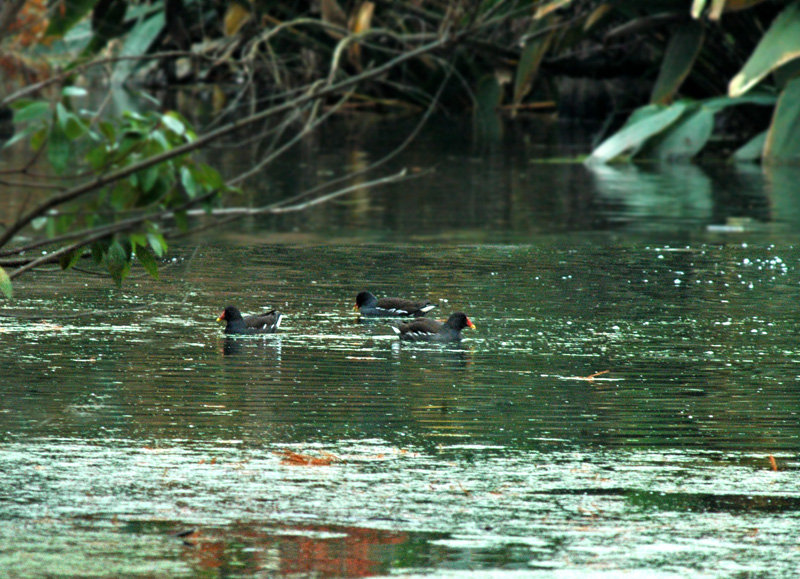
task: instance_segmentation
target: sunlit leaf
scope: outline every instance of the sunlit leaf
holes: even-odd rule
[[[650,102],[665,104],[672,101],[679,88],[690,72],[704,42],[705,33],[703,24],[697,21],[689,21],[677,29],[671,38],[666,50],[657,79],[650,98]]]
[[[369,30],[371,25],[371,21],[374,11],[375,5],[371,2],[363,2],[353,15],[349,23],[349,28],[353,34],[361,34]],[[351,64],[359,70],[362,68],[361,59],[361,43],[355,42],[348,46],[348,58]]]
[[[572,3],[573,0],[551,0],[542,6],[538,7],[534,15],[534,19],[540,19],[555,11]]]
[[[161,116],[162,123],[171,131],[179,135],[183,135],[186,131],[186,127],[183,121],[175,113],[169,112]]]
[[[633,153],[653,136],[661,132],[677,120],[684,112],[686,104],[678,102],[666,108],[652,105],[638,109],[625,126],[598,146],[586,161],[590,162],[606,163],[626,153]]]
[[[13,296],[13,289],[11,280],[8,274],[4,268],[0,265],[0,291],[6,298],[11,299]]]
[[[785,8],[775,20],[759,42],[754,51],[742,69],[730,82],[728,92],[730,96],[738,96],[744,94],[774,70],[796,58],[800,57],[800,2],[795,2]]]
[[[755,162],[761,159],[767,137],[768,131],[763,131],[751,139],[734,152],[732,157],[735,161],[746,162]]]
[[[166,254],[167,250],[167,244],[162,234],[158,233],[151,232],[147,234],[147,239],[149,244],[156,256],[162,257]]]
[[[796,162],[800,160],[800,77],[796,77],[786,85],[779,98],[766,139],[764,150],[764,160],[772,162]]]
[[[135,250],[135,254],[137,259],[142,265],[151,277],[158,279],[159,273],[158,264],[150,248],[140,245],[136,245]]]
[[[83,97],[88,95],[88,91],[83,87],[71,86],[65,86],[62,90],[62,97]]]
[[[610,3],[602,4],[592,11],[585,21],[583,27],[584,32],[588,31],[604,18],[607,14],[613,10],[614,6]]]

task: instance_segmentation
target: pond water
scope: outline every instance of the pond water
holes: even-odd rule
[[[571,156],[589,149],[580,127],[522,122],[491,143],[472,139],[464,128],[435,125],[391,166],[436,171],[408,183],[354,195],[301,214],[256,220],[177,243],[157,282],[136,270],[121,289],[91,272],[42,272],[20,280],[0,316],[0,571],[9,576],[503,576],[792,577],[800,566],[800,420],[800,349],[797,345],[800,275],[798,168],[742,166],[588,167],[536,159]],[[266,202],[366,164],[402,139],[397,125],[361,122],[344,145],[336,125],[253,185],[247,201]],[[457,346],[401,345],[386,321],[361,321],[351,309],[357,292],[432,299],[437,319],[464,310],[476,325]],[[252,314],[274,306],[286,314],[278,335],[226,339],[214,319],[228,303]],[[224,148],[222,162],[247,163]]]

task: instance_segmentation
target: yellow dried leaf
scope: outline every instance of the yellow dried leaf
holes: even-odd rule
[[[359,34],[370,29],[372,16],[373,16],[375,5],[373,2],[363,2],[355,13],[351,19],[349,28],[352,33]]]
[[[231,2],[228,7],[224,19],[224,32],[226,36],[234,36],[242,27],[246,23],[251,19],[251,12],[242,4],[238,2]]]
[[[542,6],[540,6],[536,11],[534,15],[534,19],[540,19],[557,10],[572,3],[572,0],[553,0]]]
[[[584,23],[583,28],[584,32],[589,30],[603,18],[609,12],[613,9],[613,5],[609,3],[606,3],[599,6],[589,15]]]

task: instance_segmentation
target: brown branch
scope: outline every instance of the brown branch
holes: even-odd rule
[[[80,197],[90,192],[115,182],[141,170],[200,148],[212,141],[269,117],[297,107],[320,98],[343,90],[363,81],[380,75],[401,63],[431,51],[446,44],[451,39],[444,37],[405,53],[382,65],[336,83],[321,84],[316,82],[302,95],[244,119],[238,120],[203,135],[192,141],[161,154],[107,174],[99,176],[95,179],[72,188],[41,203],[23,216],[0,236],[0,248],[4,245],[32,221],[52,208]]]

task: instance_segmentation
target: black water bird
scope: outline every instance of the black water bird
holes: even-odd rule
[[[402,341],[454,342],[461,339],[461,330],[468,327],[475,330],[475,326],[464,313],[455,312],[444,322],[423,318],[418,318],[410,322],[392,328]]]
[[[261,334],[274,333],[279,328],[282,318],[282,314],[274,310],[258,315],[243,317],[239,310],[233,306],[227,306],[217,319],[217,322],[226,321],[225,334]]]
[[[437,306],[427,301],[417,301],[408,299],[391,297],[377,299],[371,292],[363,291],[356,296],[356,301],[354,309],[360,311],[361,315],[368,317],[422,317]]]

